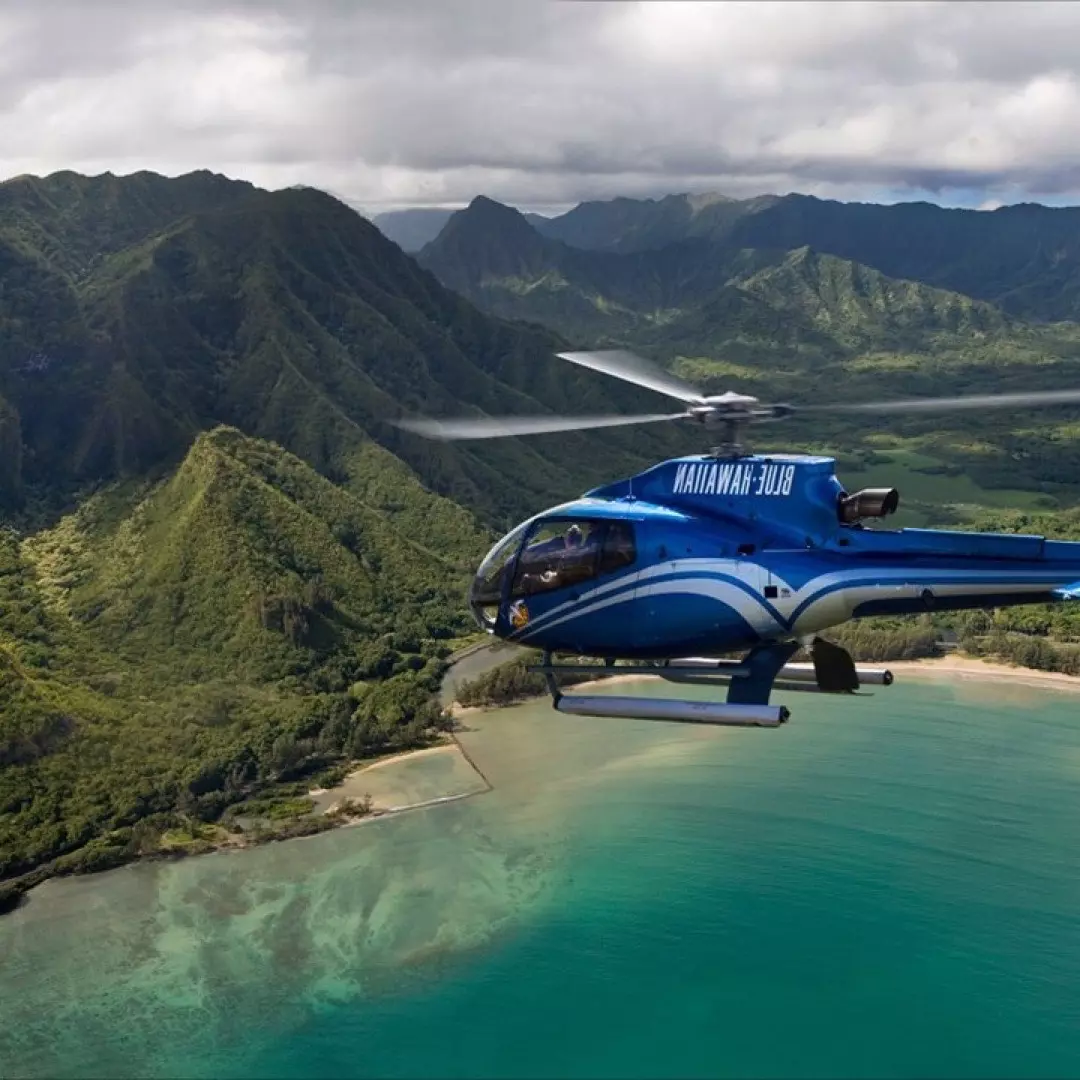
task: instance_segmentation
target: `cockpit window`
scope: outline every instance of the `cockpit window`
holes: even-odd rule
[[[627,522],[611,520],[608,524],[603,544],[600,562],[600,572],[605,573],[614,571],[633,564],[636,558],[636,548],[633,527]]]
[[[524,522],[514,529],[492,548],[478,569],[473,588],[473,598],[475,602],[485,605],[499,605],[501,598],[503,579],[511,559],[517,552],[520,542],[529,522]]]
[[[634,561],[634,544],[632,528],[624,522],[564,521],[541,522],[529,537],[519,559],[511,592],[511,597],[518,598],[586,582],[599,574],[622,568]]]

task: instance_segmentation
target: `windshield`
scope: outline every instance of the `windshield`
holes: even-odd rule
[[[527,521],[519,525],[499,541],[489,552],[480,565],[473,583],[472,598],[475,603],[497,606],[501,599],[503,577],[510,561],[516,553],[520,542],[526,530],[531,523]]]

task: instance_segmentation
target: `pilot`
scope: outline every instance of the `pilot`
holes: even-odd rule
[[[583,535],[581,528],[576,524],[571,524],[567,529],[563,537],[563,546],[561,551],[553,555],[553,565],[548,566],[540,575],[540,580],[548,587],[555,585],[561,580],[565,578],[568,568],[574,564],[582,551]]]

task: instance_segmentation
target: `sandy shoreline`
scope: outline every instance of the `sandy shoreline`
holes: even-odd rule
[[[900,661],[872,666],[887,667],[895,676],[934,677],[944,677],[971,680],[1002,682],[1075,691],[1080,691],[1080,677],[1054,672],[1050,672],[971,657],[949,655],[944,657],[911,661]]]
[[[438,744],[394,754],[372,762],[360,763],[338,784],[330,788],[312,789],[308,795],[318,803],[314,814],[321,816],[345,799],[372,798],[371,814],[345,821],[341,825],[358,824],[392,814],[465,798],[491,790],[490,782],[453,735]],[[889,668],[901,685],[905,679],[943,679],[985,683],[990,682],[1080,692],[1080,677],[1054,672],[1046,672],[979,658],[951,654],[943,657],[910,661],[866,662],[866,666]],[[421,790],[405,776],[393,778],[394,772],[408,771],[414,761],[437,757],[452,759],[455,775],[433,789]],[[661,681],[659,675],[621,674],[597,680],[587,680],[567,686],[565,690],[648,681]],[[543,699],[546,695],[537,696],[498,706],[463,706],[455,702],[447,708],[455,718],[493,711]],[[377,775],[388,768],[392,770],[389,777]]]
[[[308,794],[317,804],[311,816],[323,818],[344,800],[372,799],[369,813],[335,822],[337,828],[373,821],[386,816],[468,798],[492,790],[491,782],[453,734],[436,744],[390,755],[370,762],[358,763],[337,786],[312,789]],[[974,657],[952,654],[937,658],[889,662],[866,662],[866,666],[888,668],[901,684],[908,678],[1006,684],[1080,693],[1080,677],[1042,671]],[[433,783],[408,774],[417,760],[445,758],[448,775]],[[591,686],[661,681],[658,675],[622,674],[568,685],[564,690],[586,689]],[[455,718],[543,700],[544,694],[503,705],[465,707],[455,702],[447,708]],[[230,835],[214,845],[217,849],[249,846],[251,837]]]
[[[448,740],[432,746],[403,751],[375,761],[358,765],[348,773],[340,783],[329,788],[312,788],[307,795],[312,798],[340,791],[355,778],[375,770],[403,761],[416,759],[435,754],[446,753],[454,750],[456,745],[454,741]]]
[[[941,657],[907,661],[862,661],[861,666],[889,669],[900,683],[906,678],[954,678],[969,681],[1000,682],[1080,692],[1080,677],[1054,672],[1047,672],[979,658],[951,654]],[[597,685],[606,686],[645,681],[653,682],[660,681],[660,675],[622,674],[566,685],[564,691],[584,689]],[[455,703],[450,707],[451,715],[459,717],[523,703],[527,700],[538,700],[547,695],[538,695],[504,706],[465,706]]]
[[[457,739],[451,736],[433,745],[390,755],[372,762],[360,763],[345,776],[340,783],[328,788],[314,788],[307,793],[315,803],[314,815],[326,816],[346,800],[358,801],[370,799],[370,813],[353,819],[348,824],[480,794],[491,788],[486,778],[466,754]],[[416,762],[443,758],[443,775],[437,778],[418,776],[415,769]]]

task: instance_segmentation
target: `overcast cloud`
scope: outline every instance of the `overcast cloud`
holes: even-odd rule
[[[0,0],[0,174],[153,170],[172,174],[204,167],[273,188],[301,182],[326,188],[372,211],[406,205],[463,203],[479,192],[527,208],[557,207],[588,198],[714,190],[741,195],[795,190],[847,199],[938,198],[988,204],[1033,199],[1080,202],[1080,5],[1072,3],[796,3],[524,3],[517,0],[219,0]]]

